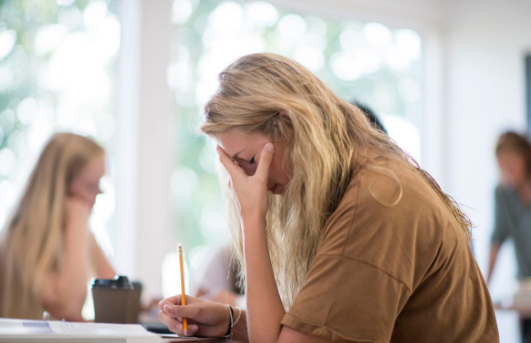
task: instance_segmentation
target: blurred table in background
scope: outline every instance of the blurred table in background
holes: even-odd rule
[[[158,318],[159,309],[157,308],[152,308],[148,311],[141,311],[139,314],[138,323],[144,325],[163,325],[163,324]]]
[[[531,278],[525,278],[519,280],[519,288],[517,292],[513,296],[498,302],[494,302],[494,308],[497,310],[513,311],[518,313],[521,319],[531,319]]]
[[[531,302],[525,301],[524,302],[513,299],[508,299],[507,301],[495,302],[494,305],[494,309],[497,310],[508,311],[512,311],[517,312],[522,319],[531,319]]]
[[[220,338],[197,338],[193,337],[188,339],[184,338],[163,338],[163,342],[173,342],[177,343],[186,342],[200,342],[221,343],[241,343],[241,342]]]

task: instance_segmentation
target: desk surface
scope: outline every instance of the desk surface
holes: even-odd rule
[[[220,338],[192,338],[188,339],[184,338],[163,338],[164,343],[165,342],[172,342],[176,343],[187,342],[201,342],[220,343],[242,343],[237,341]]]
[[[184,338],[167,337],[163,337],[163,342],[173,342],[177,343],[186,342],[199,342],[222,343],[240,343],[242,342],[220,338],[192,338],[188,339]],[[158,309],[155,309],[148,312],[141,312],[139,318],[139,322],[144,325],[148,324],[149,325],[159,325],[166,326],[161,322],[159,321],[158,316]]]
[[[527,301],[523,302],[509,300],[507,301],[495,302],[493,305],[496,310],[511,311],[517,312],[521,318],[531,319],[531,302]]]
[[[188,342],[201,342],[220,343],[242,343],[237,341],[222,339],[198,339],[184,340],[176,339],[167,338],[163,339],[163,342],[171,342],[175,343]]]

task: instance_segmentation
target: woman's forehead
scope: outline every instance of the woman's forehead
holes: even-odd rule
[[[216,137],[216,140],[218,144],[228,155],[232,157],[235,155],[249,150],[249,151],[253,150],[260,149],[269,141],[266,137],[260,134],[256,133],[245,133],[235,130],[231,130],[231,131],[221,134]]]
[[[497,156],[498,160],[511,160],[518,159],[523,157],[523,153],[512,150],[503,150],[499,152],[498,151]]]
[[[82,173],[78,176],[82,178],[93,177],[99,177],[103,176],[104,173],[105,175],[105,157],[103,153],[102,155],[95,158],[86,165],[81,172]]]

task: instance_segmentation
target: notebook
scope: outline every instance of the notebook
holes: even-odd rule
[[[0,342],[80,342],[138,343],[142,342],[149,343],[158,343],[163,342],[162,338],[158,335],[147,331],[141,325],[133,324],[112,324],[81,322],[47,321],[26,320],[0,318]]]

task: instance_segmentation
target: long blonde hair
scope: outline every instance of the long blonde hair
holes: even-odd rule
[[[104,152],[102,148],[91,139],[68,133],[58,133],[51,137],[44,149],[31,175],[25,191],[18,205],[1,233],[0,246],[0,317],[41,319],[43,311],[43,293],[47,279],[53,273],[58,271],[62,263],[65,210],[65,203],[69,184],[89,162]]]
[[[466,238],[470,239],[470,221],[453,199],[442,191],[433,178],[385,134],[373,129],[361,110],[336,96],[324,83],[301,65],[285,57],[268,53],[246,55],[230,65],[219,75],[219,90],[205,106],[205,120],[200,127],[203,133],[214,137],[235,128],[241,132],[262,134],[274,142],[281,141],[286,145],[285,165],[292,166],[290,181],[283,197],[270,195],[266,221],[269,251],[279,291],[285,308],[289,308],[303,283],[314,259],[319,239],[326,222],[343,197],[353,175],[363,166],[375,165],[384,161],[393,161],[412,169],[422,177],[442,199],[461,227]],[[239,219],[226,182],[222,182],[227,205],[233,244],[244,277],[243,241]],[[290,120],[285,120],[279,113],[287,114]],[[369,151],[379,158],[369,158]]]

